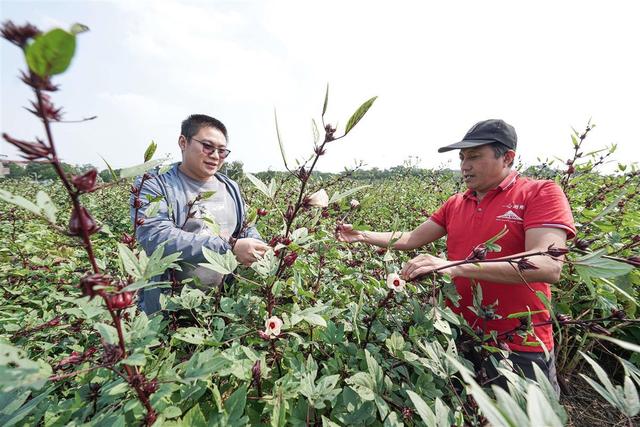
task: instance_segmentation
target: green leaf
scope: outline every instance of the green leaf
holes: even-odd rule
[[[590,336],[609,341],[627,350],[635,352],[640,354],[640,345],[610,337],[604,335],[590,334]]]
[[[410,390],[406,390],[407,394],[411,400],[418,414],[424,423],[428,426],[434,426],[437,424],[435,415],[431,409],[423,399],[416,393]]]
[[[114,170],[106,160],[101,156],[100,156],[104,162],[108,169],[112,179],[114,180],[118,180],[119,179],[118,176]]]
[[[149,145],[144,154],[144,162],[147,162],[151,160],[157,148],[157,144],[153,141],[151,141],[150,145]]]
[[[60,29],[54,29],[46,33],[35,37],[34,42],[27,46],[25,51],[26,61],[30,69],[35,73],[42,77],[54,75],[62,73],[68,68],[74,55],[76,43],[75,35],[64,30]]]
[[[119,340],[117,330],[113,326],[103,323],[98,322],[94,324],[94,327],[100,334],[105,341],[110,344],[118,344]]]
[[[193,327],[188,327],[184,328],[180,328],[173,334],[173,338],[182,341],[192,344],[199,345],[203,344],[207,333],[206,329],[201,328]]]
[[[323,106],[322,112],[322,116],[323,118],[325,114],[327,109],[328,104],[329,90],[329,84],[327,83],[325,96]]]
[[[266,184],[263,183],[260,179],[249,173],[245,173],[245,176],[255,185],[257,189],[269,198],[273,198],[273,194],[270,191]]]
[[[141,268],[139,260],[127,246],[121,243],[118,243],[118,254],[124,268],[127,273],[137,280],[143,278],[143,269]]]
[[[0,342],[0,388],[4,392],[10,392],[14,390],[26,387],[37,390],[41,388],[48,381],[48,377],[53,373],[50,365],[41,360],[33,361],[27,358],[23,350],[8,344]]]
[[[544,396],[540,389],[534,384],[529,384],[527,388],[527,395],[526,399],[527,403],[527,414],[531,423],[552,427],[563,427],[562,423],[554,411],[549,410],[550,406],[549,401]]]
[[[18,423],[33,412],[40,403],[53,391],[58,387],[55,386],[51,386],[42,393],[35,397],[30,400],[29,402],[22,406],[16,411],[11,411],[5,414],[0,414],[0,424],[4,427],[10,427]]]
[[[377,95],[368,100],[363,103],[349,119],[345,128],[345,135],[349,133],[357,123],[361,120],[377,98]]]
[[[243,385],[228,397],[224,404],[225,410],[229,418],[229,422],[236,421],[240,419],[244,413],[246,403],[247,391],[247,385]]]
[[[129,365],[136,366],[144,366],[146,363],[146,359],[144,355],[144,354],[139,353],[135,353],[130,355],[119,363]]]
[[[203,254],[208,263],[200,263],[199,265],[203,266],[224,275],[233,273],[238,266],[238,262],[232,251],[228,251],[224,254],[220,254],[205,247],[203,247]]]
[[[183,425],[193,427],[207,427],[207,422],[198,403],[182,418]]]
[[[586,279],[595,278],[609,278],[628,274],[634,267],[628,264],[601,257],[605,254],[605,249],[600,250],[586,255],[573,261],[577,272],[582,277]]]
[[[39,216],[43,216],[42,212],[40,207],[35,204],[27,199],[21,196],[13,194],[7,191],[0,189],[0,199],[6,202],[23,208]]]
[[[127,178],[139,176],[163,163],[165,159],[154,159],[138,165],[126,168],[120,170],[120,178]]]
[[[370,185],[363,185],[345,191],[341,193],[337,192],[333,194],[329,200],[328,204],[330,205],[331,204],[339,201],[346,197],[347,197],[363,189],[372,186]]]
[[[53,202],[47,193],[42,191],[38,191],[36,198],[36,202],[42,213],[51,223],[56,223],[56,215],[57,209]]]
[[[291,325],[293,326],[302,321],[306,321],[308,324],[316,326],[325,327],[327,326],[325,319],[317,313],[325,311],[327,307],[323,305],[319,306],[310,307],[304,310],[296,312],[291,314]]]
[[[274,117],[277,137],[281,154],[284,164],[286,169],[288,169],[287,161],[283,143],[281,134],[279,128],[276,110],[274,109]]]
[[[273,408],[271,416],[271,427],[284,427],[286,423],[287,402],[284,396],[284,391],[281,387],[277,387],[274,392],[274,399]]]

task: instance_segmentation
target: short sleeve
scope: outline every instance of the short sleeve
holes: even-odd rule
[[[449,209],[453,199],[455,198],[455,194],[447,200],[438,210],[429,217],[430,220],[447,230],[448,218]]]
[[[528,199],[524,214],[524,229],[527,230],[531,228],[559,228],[565,230],[567,234],[567,239],[571,239],[575,237],[576,231],[570,206],[566,197],[562,190],[555,182],[549,181],[543,181],[534,196]]]

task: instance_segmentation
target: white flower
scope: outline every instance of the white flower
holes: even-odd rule
[[[323,189],[321,189],[307,197],[306,201],[306,205],[314,207],[327,207],[329,199],[327,192]]]
[[[403,290],[405,286],[405,280],[402,280],[398,274],[396,273],[392,273],[387,276],[387,287],[397,292],[398,292]]]
[[[276,316],[273,316],[266,320],[265,325],[265,329],[264,333],[271,338],[277,337],[281,332],[281,328],[283,324],[282,320]]]
[[[356,209],[360,204],[359,200],[353,199],[350,201],[350,205],[352,209]]]

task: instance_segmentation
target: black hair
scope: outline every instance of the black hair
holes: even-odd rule
[[[201,114],[192,114],[181,123],[181,134],[188,140],[189,140],[200,131],[201,128],[206,127],[212,127],[221,131],[228,143],[228,135],[226,127],[221,121],[209,116]]]
[[[511,148],[499,142],[494,142],[488,145],[493,149],[495,156],[497,159],[504,156],[509,150],[513,150]],[[509,166],[513,166],[513,160]]]

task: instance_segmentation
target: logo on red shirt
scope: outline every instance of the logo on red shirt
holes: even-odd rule
[[[512,221],[517,222],[521,222],[525,221],[519,216],[511,210],[508,210],[507,212],[503,214],[496,217],[497,220]]]

